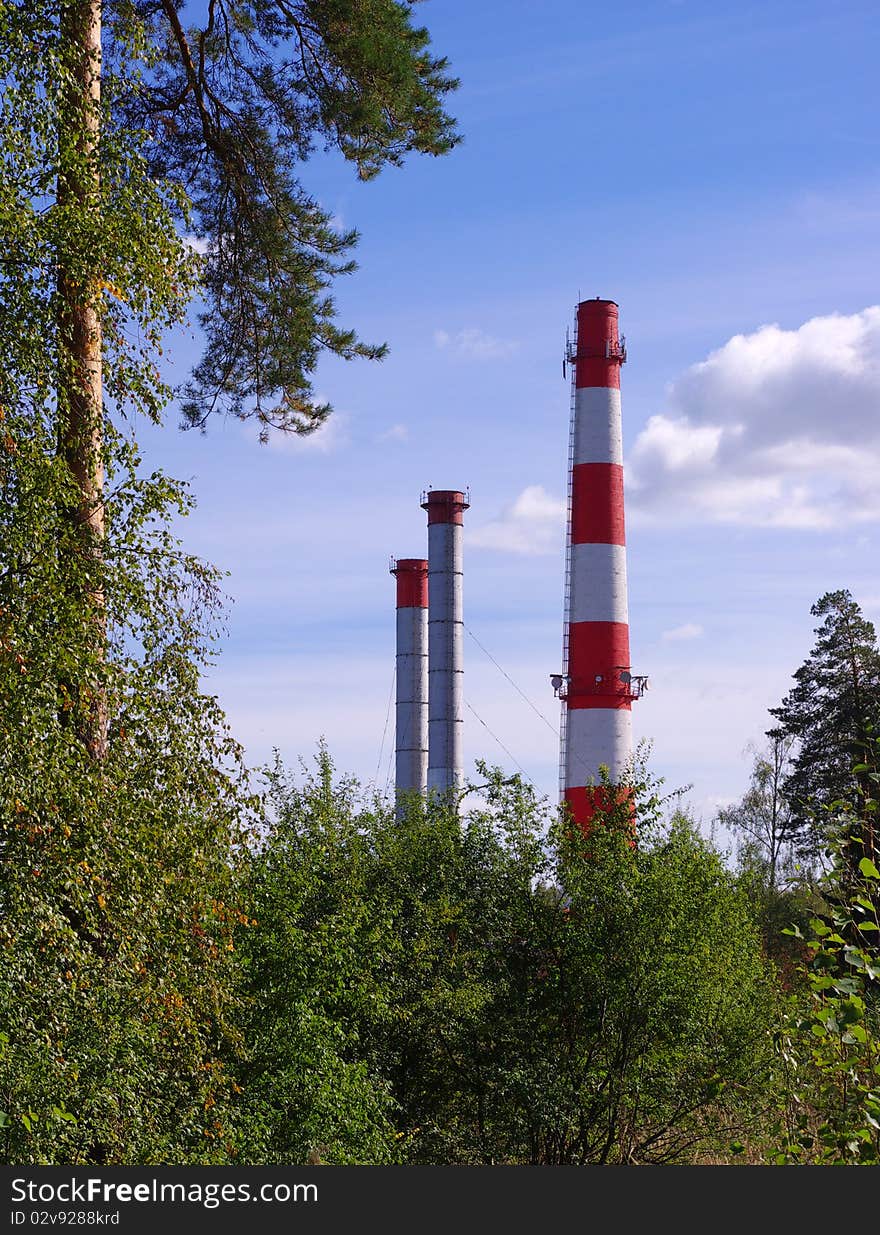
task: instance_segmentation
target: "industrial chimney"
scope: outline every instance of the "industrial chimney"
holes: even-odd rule
[[[468,496],[460,491],[429,490],[423,494],[421,504],[428,516],[428,700],[428,790],[449,795],[463,784],[462,735],[463,723],[463,631],[462,557],[463,513],[469,506]]]
[[[416,793],[424,795],[427,787],[428,746],[428,562],[424,559],[392,559],[390,571],[396,578],[397,589],[396,646],[396,789],[399,813],[403,808],[405,795]]]
[[[570,434],[569,518],[566,571],[566,608],[562,675],[551,679],[564,700],[561,759],[562,792],[575,822],[587,829],[594,812],[605,804],[599,765],[607,766],[611,785],[619,783],[632,757],[631,704],[642,692],[646,679],[631,674],[628,619],[620,387],[620,368],[626,359],[625,340],[618,336],[618,305],[598,298],[578,304],[575,337],[566,350],[572,369],[572,416]]]

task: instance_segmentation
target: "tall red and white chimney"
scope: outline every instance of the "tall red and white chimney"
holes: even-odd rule
[[[409,794],[425,794],[427,783],[428,753],[428,562],[424,559],[392,559],[390,570],[396,579],[396,707],[395,722],[396,792],[399,802]]]
[[[586,829],[595,812],[606,804],[599,766],[606,765],[612,786],[620,782],[632,757],[631,706],[646,680],[631,675],[628,616],[620,388],[620,367],[626,360],[625,342],[618,334],[618,305],[599,298],[578,303],[575,340],[567,355],[573,367],[564,660],[561,692],[565,699],[562,730],[562,790],[574,821]]]
[[[423,494],[421,505],[428,515],[428,699],[428,764],[427,785],[429,792],[448,793],[461,787],[464,781],[462,747],[463,715],[463,512],[470,507],[465,492],[430,490]]]

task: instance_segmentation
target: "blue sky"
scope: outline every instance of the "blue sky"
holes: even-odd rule
[[[880,619],[877,559],[880,457],[880,156],[877,59],[880,12],[875,3],[770,0],[733,6],[669,0],[621,3],[430,0],[416,10],[463,83],[451,103],[465,140],[447,159],[417,158],[364,186],[341,160],[320,154],[302,169],[305,186],[345,225],[360,229],[359,270],[335,289],[341,321],[392,350],[382,364],[323,362],[316,387],[338,410],[319,436],[261,447],[249,427],[217,421],[205,437],[168,430],[148,434],[149,459],[192,481],[199,507],[183,529],[187,545],[230,572],[229,635],[211,683],[254,764],[279,747],[287,760],[310,756],[323,735],[342,770],[388,784],[394,719],[385,727],[394,656],[394,589],[387,558],[426,553],[421,489],[471,486],[472,506],[466,517],[465,624],[547,720],[525,703],[470,636],[466,640],[466,756],[521,767],[544,793],[556,794],[558,709],[548,682],[561,656],[564,516],[569,389],[560,372],[564,337],[578,299],[596,295],[618,301],[630,357],[622,375],[633,667],[651,676],[652,690],[634,708],[635,737],[653,742],[651,767],[671,789],[692,782],[689,802],[703,822],[746,787],[745,743],[759,737],[813,640],[810,606],[824,591],[848,586],[869,617]],[[194,342],[182,334],[170,347],[179,367],[192,358]]]

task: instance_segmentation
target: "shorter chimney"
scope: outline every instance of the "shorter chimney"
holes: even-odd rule
[[[397,589],[396,653],[396,792],[398,796],[416,793],[424,795],[427,787],[428,759],[428,562],[423,559],[392,559],[390,571],[396,577]],[[399,802],[398,813],[403,808]]]

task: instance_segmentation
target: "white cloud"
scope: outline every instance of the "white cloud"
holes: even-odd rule
[[[184,245],[201,255],[206,255],[209,250],[210,244],[207,238],[189,234],[182,236]]]
[[[517,341],[498,339],[477,328],[467,328],[453,334],[439,329],[434,331],[434,343],[440,349],[448,349],[458,355],[473,359],[498,359],[509,357],[518,349],[519,345]]]
[[[665,641],[682,641],[700,638],[704,633],[702,625],[694,623],[686,623],[682,625],[663,632],[661,637]]]
[[[498,518],[468,532],[468,546],[531,555],[556,553],[563,547],[566,509],[564,500],[555,498],[537,484],[525,488],[510,506],[505,507]]]
[[[812,319],[793,331],[769,324],[749,335],[736,335],[670,386],[668,411],[651,417],[638,437],[629,456],[628,487],[633,515],[666,520],[704,520],[750,526],[825,529],[880,519],[880,488],[876,485],[880,452],[880,305],[849,316],[837,314]]]
[[[738,800],[730,796],[723,796],[711,795],[704,799],[705,805],[709,808],[710,815],[714,815],[717,810],[726,808],[734,804]]]
[[[345,412],[333,411],[321,426],[309,434],[303,435],[288,433],[271,432],[267,444],[272,449],[285,452],[300,454],[329,454],[341,449],[349,444],[349,417]],[[324,401],[318,397],[317,402]]]

